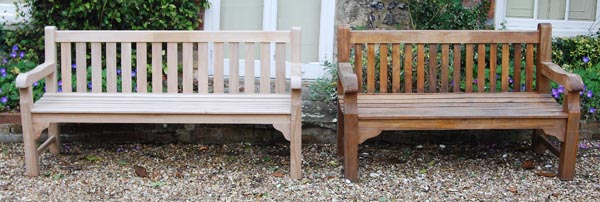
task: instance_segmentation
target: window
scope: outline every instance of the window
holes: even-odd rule
[[[325,73],[322,64],[326,61],[333,62],[334,25],[335,1],[331,0],[304,0],[300,1],[286,0],[209,0],[211,7],[205,12],[205,30],[289,30],[291,27],[298,26],[302,28],[301,60],[302,62],[303,78],[315,79],[319,77]],[[224,54],[227,56],[227,49]],[[239,54],[243,54],[242,49]],[[227,58],[225,62],[227,65]],[[226,69],[225,74],[228,73]]]
[[[599,8],[598,0],[496,0],[495,22],[496,28],[504,28],[514,30],[527,30],[536,29],[538,23],[551,23],[553,26],[553,36],[563,36],[586,35],[597,33],[600,24],[598,12]]]
[[[16,22],[16,6],[13,4],[19,0],[0,0],[0,23],[6,22],[10,23],[12,22]]]

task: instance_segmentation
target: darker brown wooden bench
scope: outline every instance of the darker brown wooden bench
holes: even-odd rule
[[[301,178],[301,97],[300,28],[294,28],[289,31],[92,31],[58,30],[54,27],[45,27],[45,62],[28,72],[19,75],[16,80],[16,86],[19,90],[25,154],[26,175],[35,176],[40,174],[39,156],[47,150],[55,154],[60,152],[59,130],[58,123],[172,123],[195,124],[213,123],[220,124],[271,124],[290,141],[290,177]],[[32,92],[33,82],[44,79],[46,92],[38,101],[34,102]],[[36,143],[44,129],[48,129],[49,138],[37,148]],[[286,71],[289,71],[290,85],[286,81]],[[254,78],[261,78],[257,86]],[[288,47],[292,54],[285,54]],[[225,70],[229,70],[229,75],[225,76]],[[270,55],[273,48],[275,55]],[[260,60],[255,62],[258,55]],[[209,74],[211,68],[214,72]]]
[[[352,31],[346,26],[338,27],[338,97],[338,154],[343,156],[345,177],[353,181],[358,181],[358,145],[368,139],[377,136],[384,130],[453,130],[476,129],[534,129],[533,148],[538,154],[548,148],[559,157],[558,177],[563,180],[570,180],[574,178],[580,114],[579,93],[583,87],[582,79],[577,75],[566,72],[551,61],[551,24],[538,24],[538,31],[451,31],[447,30],[363,31]],[[557,103],[549,93],[550,80],[563,86],[567,92],[562,106]],[[559,149],[549,142],[546,135],[554,136],[562,143]]]

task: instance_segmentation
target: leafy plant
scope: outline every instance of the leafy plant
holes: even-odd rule
[[[486,0],[483,0],[472,8],[465,8],[462,3],[462,0],[409,0],[408,6],[412,29],[425,30],[466,30],[487,29],[491,29],[492,27],[486,24],[487,17],[490,6],[490,1]]]
[[[309,86],[309,96],[311,100],[321,101],[332,104],[337,98],[337,65],[326,61],[323,65],[326,71],[326,74],[316,79],[314,83]]]
[[[18,45],[13,45],[10,50],[9,54],[5,55],[0,54],[1,61],[0,62],[0,111],[18,110],[19,102],[19,92],[15,85],[15,80],[18,74],[22,72],[26,72],[34,68],[37,64],[33,58],[35,58],[35,53],[31,50],[26,50],[20,49]],[[44,80],[33,83],[33,91],[34,99],[36,100],[40,98],[44,91]]]

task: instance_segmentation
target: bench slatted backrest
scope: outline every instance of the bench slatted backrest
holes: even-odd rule
[[[540,24],[537,31],[452,30],[439,30],[355,31],[343,26],[338,27],[338,62],[353,62],[355,72],[358,79],[359,93],[425,93],[498,92],[531,92],[536,91],[546,93],[549,87],[547,79],[541,77],[536,70],[537,63],[551,61],[551,26],[546,24]],[[533,78],[540,78],[536,82]]]
[[[197,93],[223,93],[236,94],[241,93],[282,94],[289,93],[289,88],[286,82],[286,75],[300,74],[300,33],[300,28],[294,28],[290,31],[58,31],[53,27],[46,27],[46,36],[52,38],[46,39],[52,46],[46,50],[49,57],[56,56],[48,52],[58,51],[60,79],[56,90],[50,88],[50,92],[57,91],[65,93],[83,93],[87,92],[100,93],[182,93],[186,94]],[[240,75],[240,60],[244,61],[244,74]],[[260,77],[257,90],[255,83],[255,77]],[[271,53],[273,48],[275,62],[272,63]],[[289,62],[291,72],[285,72]],[[258,67],[254,62],[259,58]],[[227,69],[229,77],[224,76]],[[211,56],[213,63],[209,64]]]

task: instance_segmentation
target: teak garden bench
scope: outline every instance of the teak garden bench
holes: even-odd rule
[[[40,171],[39,156],[48,149],[55,154],[61,152],[58,123],[175,123],[198,124],[210,123],[223,124],[271,124],[290,141],[290,174],[292,178],[301,178],[301,71],[300,54],[301,32],[299,28],[294,28],[290,31],[60,31],[53,27],[45,27],[45,62],[34,69],[17,77],[16,84],[19,90],[25,153],[26,175],[37,176]],[[45,78],[45,94],[35,103],[32,96],[32,83]],[[37,149],[36,141],[47,127],[49,138]],[[286,81],[286,65],[289,69],[290,85]],[[259,66],[255,68],[255,58],[259,58]],[[229,60],[229,66],[224,65],[226,56]],[[212,56],[214,66],[208,63]],[[225,70],[229,70],[229,77],[225,76]],[[260,77],[259,83],[255,81],[255,77]],[[273,82],[270,75],[276,75]],[[210,76],[209,69],[215,70]],[[213,47],[211,55],[208,47]]]
[[[551,61],[551,24],[538,24],[538,31],[462,31],[450,30],[352,31],[346,26],[338,27],[338,97],[338,154],[343,157],[345,178],[358,182],[358,145],[368,139],[377,136],[384,130],[441,130],[474,129],[534,129],[533,148],[538,154],[548,148],[559,157],[558,177],[563,180],[569,180],[574,178],[580,116],[579,93],[583,87],[582,79],[577,75],[566,72]],[[560,84],[567,92],[561,107],[549,93],[550,80]],[[554,136],[562,142],[560,150],[548,141],[546,135]]]

